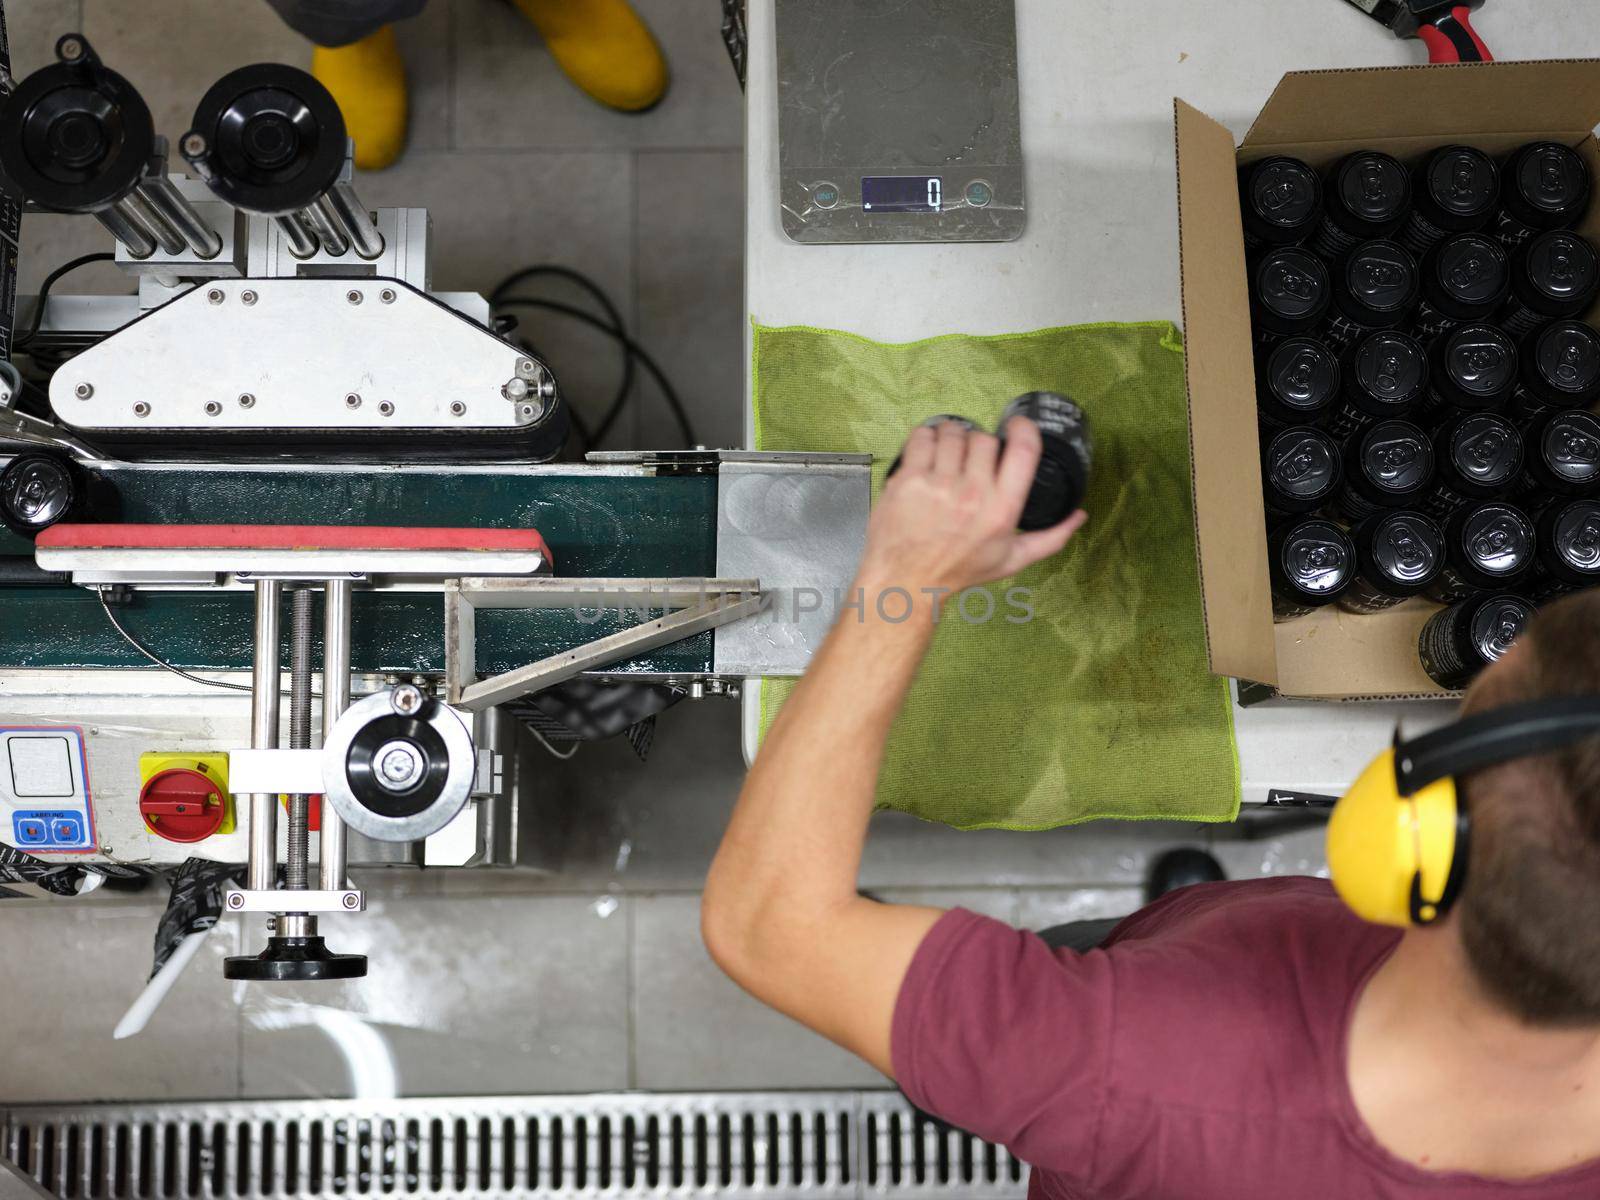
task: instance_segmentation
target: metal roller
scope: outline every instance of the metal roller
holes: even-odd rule
[[[397,842],[421,840],[447,826],[468,802],[476,772],[474,747],[466,726],[450,708],[408,684],[367,697],[350,707],[335,725],[332,738],[325,744],[323,772],[324,796],[349,827],[375,840]]]

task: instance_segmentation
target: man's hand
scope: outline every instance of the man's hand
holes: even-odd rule
[[[870,520],[859,579],[873,585],[957,592],[1011,575],[1062,550],[1087,518],[1081,509],[1050,529],[1020,534],[1016,527],[1028,497],[1043,448],[1038,425],[1024,417],[1015,417],[1007,424],[1004,453],[998,438],[951,421],[915,428],[903,449],[900,467],[888,482]]]

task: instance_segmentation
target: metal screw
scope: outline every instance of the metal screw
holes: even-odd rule
[[[345,894],[342,898],[341,902],[346,909],[356,909],[360,902],[359,896],[352,892]]]
[[[228,895],[227,902],[229,908],[235,910],[242,909],[245,903],[245,898],[243,894],[239,892],[233,892]]]
[[[393,415],[395,408],[392,402],[385,401],[380,403],[378,407],[380,414],[387,417]]]
[[[451,402],[449,407],[451,414],[459,417],[465,414],[466,410],[465,404],[459,401]]]
[[[74,389],[74,394],[80,399],[89,399],[93,394],[94,390],[91,384],[84,382],[80,382]]]
[[[113,847],[108,843],[103,842],[97,847],[103,856],[110,856],[113,852]]]
[[[246,306],[255,304],[258,297],[256,292],[252,290],[246,290],[241,293],[240,299]]]
[[[516,368],[517,374],[524,379],[531,378],[536,374],[536,366],[532,360],[524,358],[517,361]]]
[[[553,379],[547,378],[539,383],[539,394],[542,399],[549,400],[554,398],[556,393],[556,385]]]
[[[352,289],[348,291],[346,296],[347,302],[353,305],[358,305],[362,303],[363,295],[359,290]]]
[[[74,36],[62,40],[58,48],[58,53],[61,59],[68,62],[74,61],[82,56],[84,47],[82,41]]]
[[[191,132],[182,139],[180,148],[183,155],[194,156],[204,154],[207,149],[207,142],[204,136],[197,132]]]
[[[536,415],[536,411],[534,407],[530,405],[523,405],[520,410],[520,415],[525,419],[531,419]]]
[[[353,409],[359,408],[362,402],[362,398],[359,394],[352,392],[345,395],[345,403],[348,408]]]
[[[210,288],[207,293],[207,298],[210,303],[214,305],[224,303],[225,295],[221,288]]]
[[[527,382],[519,376],[506,382],[501,388],[503,397],[513,402],[521,401],[528,396],[529,390]]]
[[[238,404],[243,408],[247,409],[253,407],[255,400],[254,394],[249,393],[242,393],[238,398]]]
[[[380,299],[382,303],[389,304],[393,303],[396,298],[396,293],[393,289],[385,288],[380,293]]]
[[[409,715],[416,712],[421,706],[423,702],[422,692],[412,684],[402,684],[394,688],[391,703],[395,711],[402,715]]]
[[[148,403],[141,401],[133,404],[133,411],[135,415],[142,418],[149,415],[151,408]]]
[[[204,407],[205,411],[208,416],[216,416],[220,414],[222,407],[220,403],[216,401],[208,401]]]

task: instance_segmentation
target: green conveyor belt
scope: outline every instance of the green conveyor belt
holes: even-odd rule
[[[716,573],[716,475],[663,476],[535,473],[527,470],[396,470],[384,468],[291,471],[248,469],[204,470],[178,468],[106,469],[121,505],[120,520],[138,523],[366,524],[537,528],[550,546],[558,577],[710,577]],[[111,667],[148,665],[109,625],[94,594],[77,587],[0,587],[0,668]],[[252,602],[248,592],[223,593],[142,593],[118,614],[132,632],[177,665],[202,669],[247,669],[250,661]],[[353,619],[353,667],[360,672],[437,672],[445,667],[440,595],[365,594],[357,589]],[[629,622],[614,614],[586,625],[570,610],[482,610],[477,617],[478,667],[486,673],[506,670],[620,629]],[[713,635],[708,631],[613,669],[638,672],[685,672],[710,670]],[[31,544],[0,529],[0,555],[31,555]]]

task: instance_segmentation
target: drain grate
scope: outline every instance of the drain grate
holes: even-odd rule
[[[52,1193],[70,1200],[254,1200],[258,1197],[382,1196],[539,1197],[649,1196],[962,1197],[966,1200],[1008,1200],[1025,1196],[1027,1170],[1003,1149],[926,1121],[892,1091],[657,1094],[333,1101],[44,1106],[7,1110],[1,1147],[14,1163]]]

